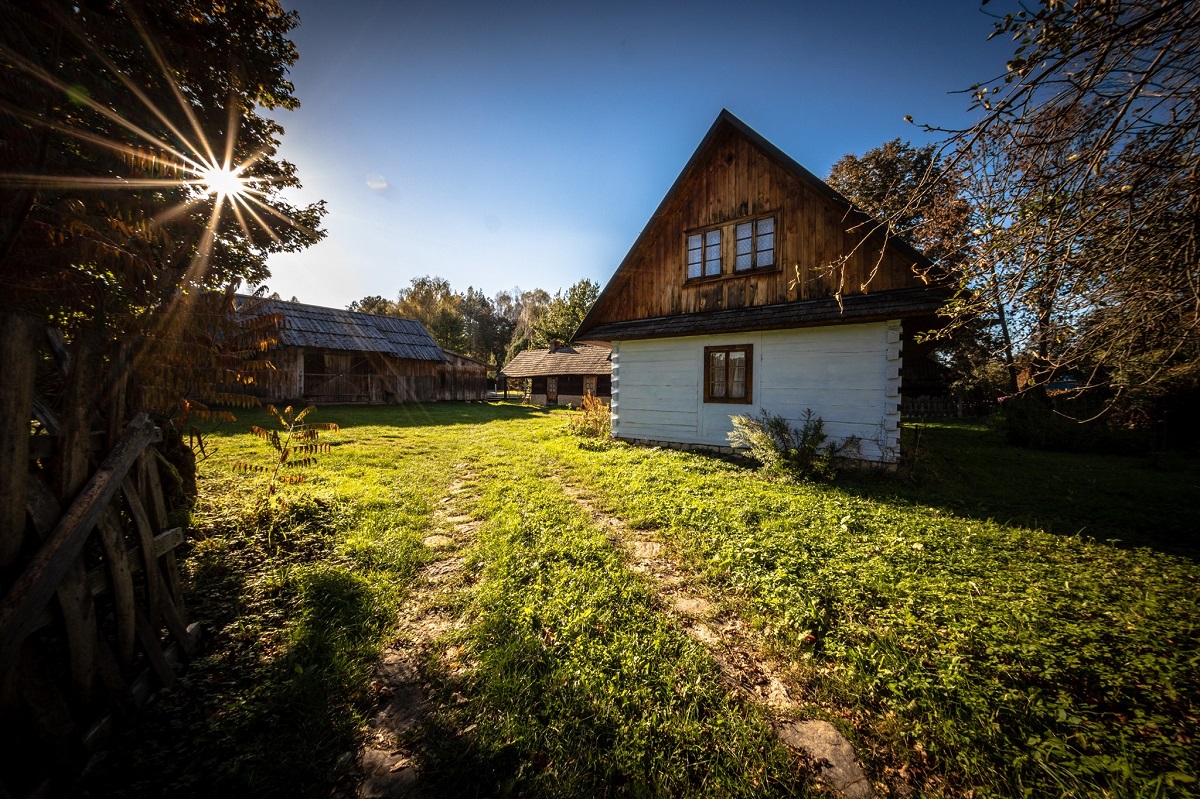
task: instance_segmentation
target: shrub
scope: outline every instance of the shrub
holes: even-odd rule
[[[579,437],[607,439],[611,436],[611,414],[609,406],[592,394],[588,394],[583,397],[580,410],[577,414],[573,414],[568,426],[568,432]]]
[[[1103,412],[1103,405],[1097,401],[1090,402],[1080,399],[1068,400],[1061,397],[1049,398],[1030,393],[1006,398],[1002,404],[999,422],[1009,444],[1027,448],[1067,452],[1099,452],[1113,454],[1132,454],[1150,449],[1151,440],[1148,432],[1121,428],[1110,424],[1105,418],[1094,418]]]
[[[736,416],[732,418],[734,429],[727,437],[733,447],[747,450],[750,456],[760,463],[764,471],[776,477],[806,480],[831,480],[835,476],[838,461],[854,455],[858,449],[858,439],[851,437],[841,442],[831,441],[825,432],[823,420],[810,409],[805,409],[799,429],[783,417],[761,410],[758,416]]]

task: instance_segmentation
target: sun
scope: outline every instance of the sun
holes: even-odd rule
[[[247,180],[241,176],[241,168],[233,168],[229,166],[213,165],[200,171],[199,179],[208,194],[212,194],[221,197],[239,197],[248,189],[249,184]]]

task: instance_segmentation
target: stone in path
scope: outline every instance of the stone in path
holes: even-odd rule
[[[871,799],[874,795],[870,781],[857,761],[852,745],[830,722],[819,720],[785,722],[778,727],[779,738],[787,745],[808,755],[817,766],[819,778],[834,791],[847,799]]]

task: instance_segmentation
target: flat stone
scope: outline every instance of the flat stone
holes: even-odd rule
[[[635,541],[630,545],[630,549],[635,558],[646,559],[658,557],[663,547],[662,543],[646,541]]]
[[[360,765],[364,778],[358,790],[358,796],[362,799],[390,799],[410,795],[418,778],[417,770],[407,756],[386,750],[366,748],[361,753]]]
[[[687,628],[687,632],[695,638],[703,643],[710,645],[717,643],[720,639],[713,631],[703,624],[696,624]]]
[[[767,700],[770,705],[777,707],[790,707],[794,704],[786,688],[778,678],[771,676],[767,693]]]
[[[673,601],[675,611],[683,615],[698,617],[708,616],[712,607],[708,601],[700,598],[688,597],[676,597]]]
[[[437,549],[446,548],[454,545],[454,540],[447,535],[434,534],[423,539],[423,544],[432,549]]]
[[[779,729],[779,737],[786,745],[804,752],[817,764],[819,778],[839,795],[848,799],[872,799],[874,793],[870,782],[856,758],[853,746],[830,722],[819,720],[785,722]]]

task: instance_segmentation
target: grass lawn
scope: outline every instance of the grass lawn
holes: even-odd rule
[[[432,655],[423,672],[443,701],[427,721],[437,740],[421,770],[427,795],[784,796],[808,793],[807,773],[774,741],[766,713],[724,687],[709,653],[675,626],[647,580],[629,570],[607,537],[563,489],[568,485],[633,527],[661,540],[720,603],[749,620],[771,654],[792,664],[789,687],[807,715],[832,720],[850,735],[881,792],[902,781],[928,795],[1188,796],[1196,793],[1200,646],[1196,519],[1200,468],[1194,460],[1076,456],[1009,450],[982,426],[929,424],[905,432],[922,457],[911,473],[849,479],[834,487],[766,482],[746,467],[712,457],[577,439],[564,433],[568,415],[509,404],[322,408],[313,419],[341,424],[305,486],[283,488],[287,509],[261,513],[261,476],[234,474],[232,463],[266,455],[266,444],[243,433],[258,413],[211,437],[185,570],[191,589],[189,612],[206,627],[207,650],[92,777],[95,794],[326,796],[345,774],[372,697],[370,666],[393,632],[400,602],[428,553],[422,543],[455,476],[469,470],[477,487],[464,509],[482,523],[464,556],[474,582],[453,602],[465,625],[446,634],[461,663]]]

